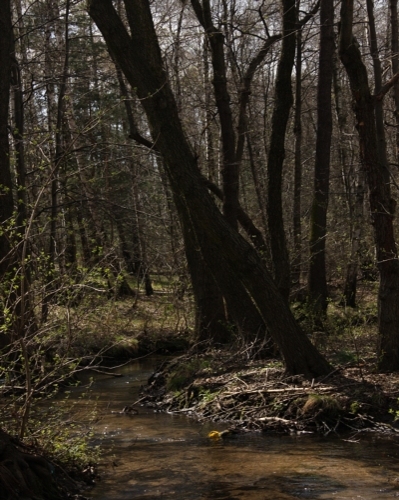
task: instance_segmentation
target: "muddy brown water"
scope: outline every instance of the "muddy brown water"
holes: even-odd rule
[[[115,378],[97,375],[89,390],[84,387],[76,388],[71,395],[76,400],[83,391],[87,394],[79,403],[85,411],[97,402],[102,418],[96,423],[93,445],[100,444],[104,452],[103,464],[100,468],[101,478],[94,488],[84,493],[93,500],[158,499],[197,500],[286,500],[290,499],[379,500],[399,497],[399,446],[399,442],[370,436],[355,442],[349,442],[342,437],[325,438],[313,435],[293,436],[272,436],[256,433],[249,433],[214,442],[207,438],[208,431],[224,429],[222,424],[201,424],[187,417],[154,412],[150,409],[138,406],[139,414],[133,415],[116,413],[137,399],[139,388],[153,371],[157,360],[147,359],[132,363],[122,369],[123,377]]]

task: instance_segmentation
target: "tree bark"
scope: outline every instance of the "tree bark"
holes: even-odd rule
[[[295,103],[294,126],[295,143],[294,176],[293,216],[293,237],[294,255],[292,259],[291,272],[291,280],[294,290],[299,291],[301,284],[302,242],[301,213],[302,170],[302,71],[302,27],[298,24],[296,38],[296,49],[295,72],[296,81],[295,86]],[[300,0],[297,0],[296,10],[299,16]]]
[[[327,231],[327,214],[329,191],[330,154],[332,130],[332,120],[331,97],[333,57],[335,51],[333,26],[334,18],[334,7],[333,0],[321,0],[320,9],[320,34],[319,69],[317,93],[317,128],[313,199],[311,211],[310,230],[310,255],[308,285],[309,299],[313,310],[317,318],[326,314],[328,293],[327,284],[325,250]]]
[[[54,85],[51,81],[53,77],[54,67],[50,61],[49,53],[46,58],[48,60],[47,67],[48,74],[47,76],[50,81],[48,85],[48,113],[49,132],[54,134],[55,148],[51,166],[51,199],[50,222],[50,229],[48,253],[48,272],[46,278],[45,292],[42,304],[42,323],[47,320],[49,308],[49,303],[54,293],[54,276],[53,272],[55,268],[57,241],[57,226],[59,214],[58,206],[59,200],[59,172],[60,166],[64,152],[63,127],[65,108],[65,98],[68,74],[69,58],[69,0],[67,0],[65,14],[65,38],[63,41],[60,33],[60,27],[56,25],[54,27],[59,48],[64,50],[64,58],[61,77],[59,85],[59,91],[56,109],[56,117],[55,130],[53,130],[52,117],[54,109]],[[49,7],[49,17],[58,22],[58,6],[53,2]],[[50,25],[46,32],[46,51],[50,52],[50,42],[53,35]],[[55,13],[52,9],[56,9]]]
[[[392,75],[399,73],[399,39],[398,16],[397,0],[390,0],[390,14],[391,36],[391,53]],[[396,145],[396,161],[399,161],[399,82],[397,81],[393,87],[393,93],[395,109],[394,113],[395,117],[396,127],[395,139]]]
[[[149,272],[149,268],[146,256],[146,244],[143,232],[140,212],[141,211],[138,188],[138,170],[133,158],[130,161],[130,167],[132,178],[132,194],[134,209],[133,240],[134,238],[133,253],[133,258],[130,259],[132,266],[131,272],[137,276],[138,282],[138,286],[143,280],[145,288],[146,294],[148,297],[154,293]],[[130,102],[127,88],[121,70],[115,62],[115,66],[121,94],[121,96],[124,102],[127,120],[129,124],[129,137],[134,137],[137,132],[132,107]],[[121,241],[124,248],[124,255],[127,256],[127,252],[126,237]],[[118,229],[120,235],[124,232],[120,220]]]
[[[13,35],[11,21],[10,1],[6,0],[0,3],[0,222],[2,229],[0,236],[0,278],[3,283],[11,258],[10,254],[11,248],[7,229],[13,227],[13,214],[14,210],[13,197],[13,188],[11,176],[9,153],[8,126],[10,89],[11,81],[11,59]]]
[[[285,140],[288,120],[293,102],[293,97],[291,85],[291,75],[294,64],[296,39],[295,41],[296,19],[295,0],[282,0],[282,12],[283,24],[282,47],[278,64],[275,91],[275,101],[272,118],[272,127],[267,168],[268,172],[267,201],[267,218],[274,279],[283,298],[288,301],[290,289],[290,266],[284,226],[282,200],[283,165],[285,157]]]
[[[363,167],[360,164],[354,173],[354,162],[353,153],[350,153],[346,137],[348,137],[346,128],[347,116],[348,110],[342,106],[343,94],[341,84],[338,73],[338,54],[334,54],[333,79],[335,109],[337,117],[338,137],[338,151],[342,175],[342,182],[344,187],[350,219],[350,251],[346,268],[345,282],[342,296],[340,304],[349,307],[356,308],[356,303],[359,261],[363,233],[364,221],[365,175]]]
[[[344,305],[354,308],[356,307],[357,281],[359,259],[359,255],[361,247],[361,243],[363,231],[364,217],[364,199],[365,195],[364,176],[364,171],[361,165],[356,178],[356,187],[354,204],[352,212],[351,229],[351,249],[347,266],[345,284],[343,293]]]
[[[218,110],[221,129],[222,146],[223,156],[222,176],[223,184],[223,212],[227,220],[233,228],[238,229],[237,221],[237,217],[239,198],[239,165],[237,161],[235,149],[236,147],[236,139],[233,122],[232,111],[230,105],[230,98],[227,86],[227,71],[224,52],[224,36],[222,32],[213,25],[209,0],[203,0],[202,5],[199,0],[191,0],[192,6],[199,21],[205,30],[212,53],[213,83],[216,105]]]

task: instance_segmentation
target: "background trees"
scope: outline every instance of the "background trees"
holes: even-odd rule
[[[151,279],[166,274],[172,287],[196,300],[196,340],[226,343],[239,336],[250,343],[273,336],[285,358],[301,358],[300,351],[312,351],[277,294],[276,285],[286,302],[300,296],[314,304],[321,297],[321,307],[313,309],[319,329],[324,327],[323,313],[331,299],[354,307],[358,279],[382,277],[379,295],[380,368],[398,369],[396,318],[396,256],[394,215],[397,154],[397,34],[395,1],[388,6],[354,3],[351,17],[342,10],[340,34],[329,1],[316,2],[194,1],[188,3],[135,0],[90,2],[90,11],[98,26],[89,18],[82,0],[14,0],[12,4],[13,36],[8,37],[11,27],[4,25],[2,40],[1,119],[1,211],[2,223],[0,269],[5,284],[11,255],[16,255],[18,284],[11,287],[17,303],[30,312],[28,324],[47,328],[60,304],[78,305],[83,290],[98,286],[114,298],[144,290],[149,297],[153,290]],[[357,57],[366,83],[364,101],[371,128],[362,136],[366,122],[350,104],[358,95],[353,57]],[[106,32],[96,15],[96,7],[113,7],[121,25],[130,27],[126,35]],[[363,210],[364,174],[368,182],[373,232],[369,224],[369,211]],[[317,370],[297,360],[288,367],[293,371],[326,371],[323,361]],[[10,286],[2,286],[3,318],[9,313]],[[289,354],[287,332],[301,339],[294,353]],[[356,38],[358,54],[348,54],[352,33]],[[136,23],[141,17],[155,29],[151,34]],[[137,44],[141,44],[129,62],[124,56]],[[375,140],[375,162],[368,151]],[[382,67],[380,60],[392,60],[392,66]],[[340,35],[340,55],[333,51]],[[389,37],[384,34],[390,13]],[[324,128],[332,143],[321,136]],[[187,265],[191,281],[187,288]]]

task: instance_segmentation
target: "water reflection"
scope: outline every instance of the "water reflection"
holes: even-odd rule
[[[146,361],[125,367],[121,378],[98,377],[91,387],[92,396],[97,398],[104,417],[96,424],[94,444],[101,441],[106,451],[101,481],[87,494],[94,500],[155,499],[208,500],[288,500],[297,499],[378,500],[399,497],[394,480],[399,475],[398,464],[399,449],[396,443],[370,439],[355,444],[338,439],[325,439],[314,436],[268,436],[253,434],[233,436],[222,441],[212,442],[206,436],[210,429],[219,429],[213,424],[202,425],[185,417],[155,413],[145,408],[139,408],[139,415],[113,413],[136,400],[139,388],[151,373],[154,363]],[[81,389],[76,389],[73,397],[77,397]]]

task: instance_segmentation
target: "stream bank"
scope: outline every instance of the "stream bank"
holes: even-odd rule
[[[249,360],[242,356],[225,351],[212,350],[201,354],[187,354],[162,363],[150,378],[140,397],[140,402],[157,410],[194,417],[201,423],[206,420],[223,423],[233,432],[255,431],[299,434],[310,432],[325,435],[344,433],[357,434],[370,431],[396,436],[399,432],[398,418],[399,374],[375,374],[363,364],[338,366],[327,376],[317,379],[309,380],[301,376],[286,376],[280,360]]]

